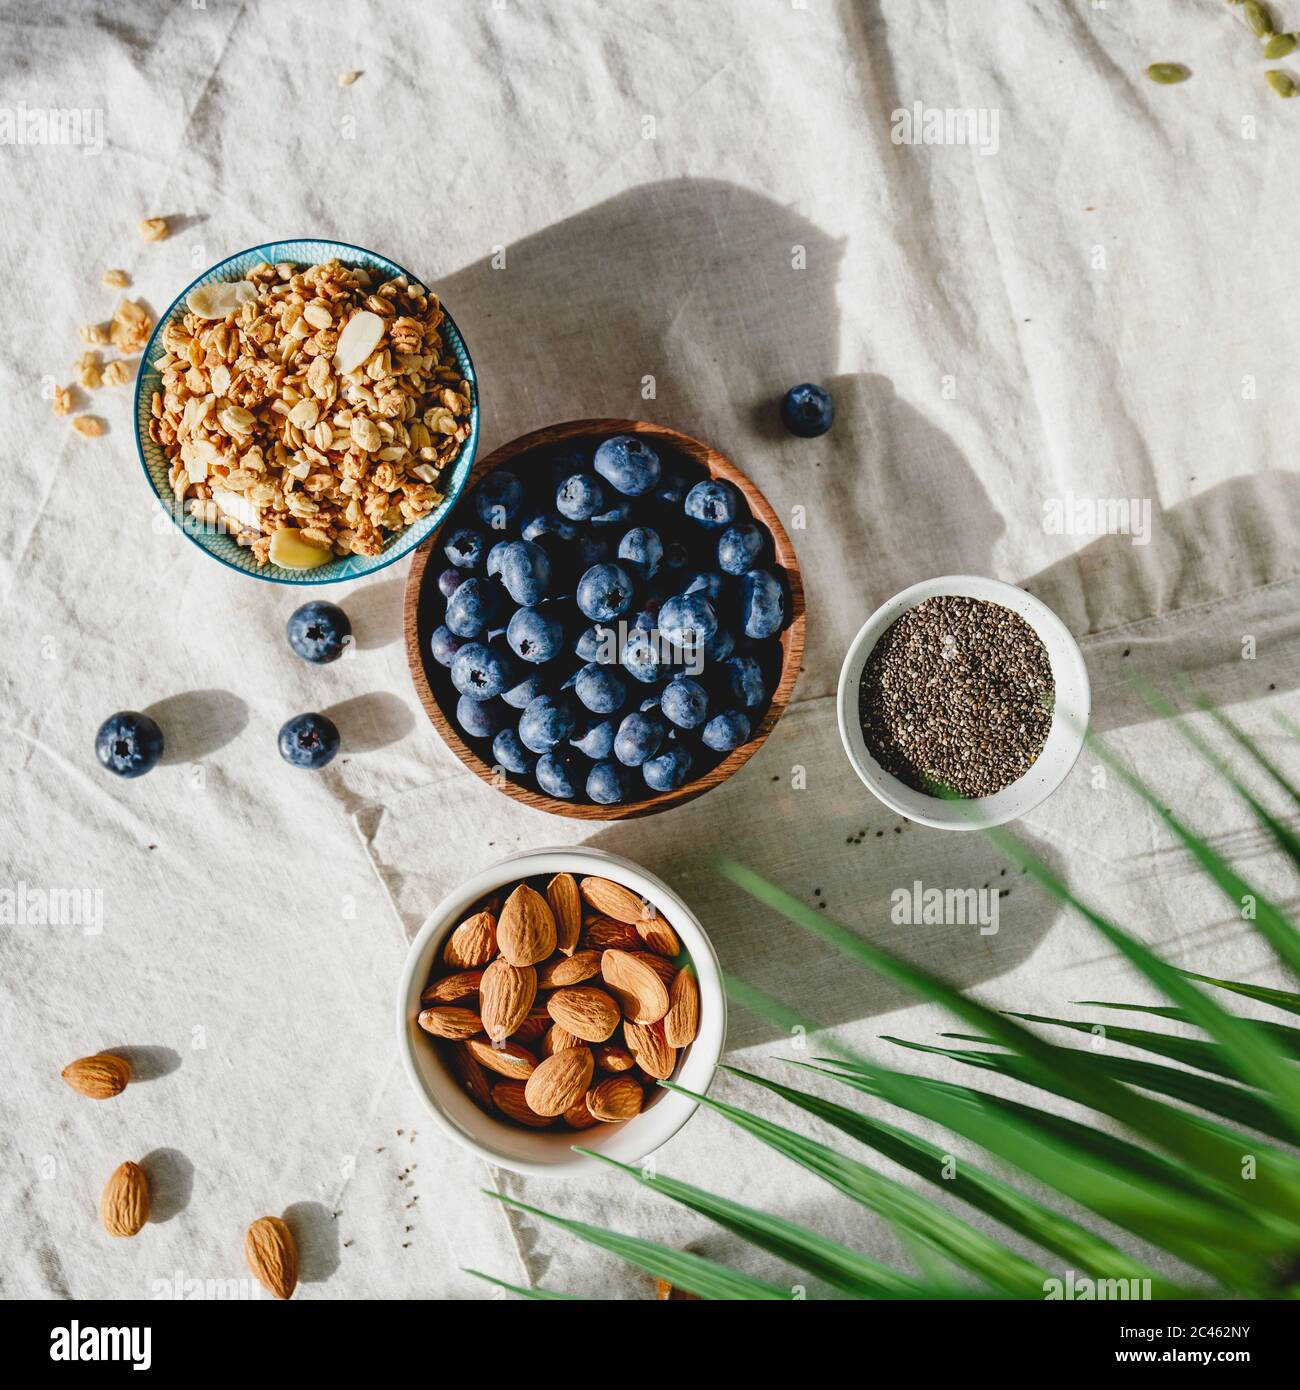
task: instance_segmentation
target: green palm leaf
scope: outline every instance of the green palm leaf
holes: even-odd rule
[[[586,1301],[577,1296],[534,1287],[526,1287],[515,1285],[472,1268],[463,1267],[463,1272],[492,1285],[530,1300],[539,1301]]]
[[[585,1223],[553,1215],[507,1195],[488,1191],[486,1195],[564,1230],[589,1244],[613,1254],[651,1275],[709,1300],[756,1300],[783,1301],[790,1299],[790,1294],[765,1282],[702,1257],[638,1238],[608,1231]]]
[[[1255,1000],[1294,1014],[1300,1015],[1300,994],[1271,988],[1224,980],[1188,971],[1180,971],[1186,978],[1208,984]]]

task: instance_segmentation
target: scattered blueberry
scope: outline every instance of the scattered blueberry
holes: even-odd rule
[[[502,614],[501,592],[495,580],[470,578],[460,585],[448,600],[445,617],[446,625],[456,636],[468,638],[476,637],[486,629],[493,628]]]
[[[658,570],[663,557],[664,548],[657,532],[649,528],[637,527],[625,533],[619,543],[618,558],[638,577],[644,580],[652,578]]]
[[[535,773],[538,784],[547,795],[567,800],[575,799],[585,784],[588,763],[580,753],[568,748],[557,748],[542,755],[538,760]]]
[[[679,675],[669,682],[662,692],[659,703],[665,717],[672,723],[683,729],[694,729],[704,722],[707,712],[708,698],[704,687],[697,681],[689,676]]]
[[[660,460],[654,449],[639,437],[624,435],[605,440],[595,451],[594,470],[624,496],[640,496],[651,491],[658,482],[661,474]]]
[[[555,501],[556,509],[562,516],[572,521],[587,521],[604,507],[604,492],[599,480],[590,474],[578,473],[566,479],[557,489]]]
[[[725,481],[711,479],[696,484],[687,494],[684,505],[684,510],[687,517],[710,529],[722,529],[731,525],[736,519],[738,508],[738,495],[733,487]]]
[[[611,714],[620,710],[627,702],[628,692],[626,684],[616,668],[589,663],[577,673],[574,687],[576,695],[586,708],[595,714]]]
[[[629,769],[614,761],[601,761],[591,768],[587,778],[586,791],[591,800],[599,804],[617,804],[630,799],[634,789],[633,777]]]
[[[642,765],[644,780],[650,789],[657,792],[674,791],[684,783],[692,765],[692,756],[689,750],[681,746],[674,746],[667,751],[645,761]]]
[[[475,529],[463,527],[454,531],[445,544],[444,553],[453,566],[463,569],[474,569],[482,560],[485,549],[485,541],[483,535]]]
[[[522,746],[515,729],[507,727],[498,731],[493,740],[492,753],[495,762],[507,771],[520,775],[530,775],[536,766],[537,759],[535,755]]]
[[[762,704],[766,697],[761,667],[756,659],[751,656],[735,656],[721,664],[732,698],[740,705],[750,707]]]
[[[532,673],[525,679],[503,692],[502,697],[506,704],[516,709],[522,710],[536,697],[546,692],[547,678],[540,671]]]
[[[810,438],[822,435],[830,429],[834,418],[834,405],[830,393],[820,386],[810,383],[803,383],[790,389],[782,400],[780,412],[782,422],[789,431],[797,436]]]
[[[289,643],[293,651],[305,660],[317,664],[329,663],[341,656],[351,636],[351,624],[345,612],[334,604],[319,600],[307,603],[295,610],[288,620],[287,633]]]
[[[675,646],[687,649],[699,648],[713,636],[718,626],[715,609],[703,592],[695,592],[672,597],[663,604],[658,615],[658,630]]]
[[[134,778],[150,772],[160,761],[164,747],[164,737],[158,724],[148,715],[134,711],[121,711],[110,716],[97,731],[95,746],[98,760],[105,769],[123,778]]]
[[[717,752],[728,752],[740,746],[749,739],[751,727],[749,718],[743,711],[729,710],[711,717],[705,725],[701,735],[702,743]]]
[[[728,575],[740,576],[753,567],[764,549],[764,535],[754,523],[744,523],[728,527],[718,539],[717,558],[719,568]]]
[[[580,734],[576,734],[569,740],[572,745],[594,760],[601,760],[609,758],[613,751],[614,741],[617,730],[617,722],[612,719],[602,719],[584,726]]]
[[[500,532],[511,526],[518,516],[524,500],[524,490],[522,482],[511,472],[498,468],[488,475],[478,487],[475,494],[475,506],[481,520],[493,530]]]
[[[479,700],[462,694],[456,706],[456,719],[463,730],[472,737],[484,739],[491,738],[502,728],[506,721],[504,709],[496,700]]]
[[[444,624],[436,628],[431,635],[430,642],[431,654],[439,664],[449,667],[456,653],[466,640],[452,633]]]
[[[461,694],[477,700],[486,700],[498,696],[514,682],[512,668],[501,652],[482,642],[471,642],[460,648],[451,664],[452,683]]]
[[[321,713],[305,713],[292,718],[281,727],[278,737],[278,745],[281,756],[293,766],[317,771],[331,761],[339,749],[340,741],[338,730],[331,720]]]
[[[466,577],[460,570],[454,567],[449,567],[440,573],[438,579],[438,588],[444,598],[449,597]],[[492,574],[492,552],[489,552],[488,563],[488,573]]]
[[[612,621],[626,613],[631,603],[634,585],[628,573],[618,565],[603,562],[588,569],[578,583],[576,597],[578,606],[586,617],[596,622]]]
[[[539,754],[548,752],[570,735],[576,723],[576,713],[572,699],[564,694],[558,695],[542,694],[531,701],[524,710],[519,720],[519,736],[524,745],[532,751]]]
[[[763,639],[775,636],[783,627],[785,615],[785,603],[784,592],[779,582],[768,571],[752,569],[744,577],[742,588],[742,617],[744,634],[751,639]]]
[[[536,664],[552,661],[561,651],[564,639],[563,626],[558,619],[539,609],[519,608],[510,618],[506,631],[506,639],[511,649],[523,660]]]
[[[619,761],[629,766],[640,766],[657,753],[663,742],[667,732],[664,722],[657,714],[636,712],[626,716],[619,726],[614,743],[614,752]]]

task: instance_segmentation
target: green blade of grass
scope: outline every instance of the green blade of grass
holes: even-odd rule
[[[515,1285],[472,1268],[462,1267],[463,1272],[487,1283],[530,1300],[539,1301],[588,1301],[574,1295],[538,1288],[532,1288]]]
[[[1068,1262],[1069,1266],[1086,1272],[1093,1277],[1151,1278],[1158,1297],[1178,1297],[1178,1289],[1110,1243],[964,1159],[950,1173],[946,1170],[950,1156],[942,1149],[895,1126],[871,1119],[859,1112],[736,1067],[725,1066],[721,1069],[765,1088],[828,1123]]]
[[[485,1190],[484,1194],[566,1231],[585,1242],[610,1253],[651,1275],[709,1300],[751,1300],[784,1301],[791,1297],[788,1293],[770,1284],[705,1258],[656,1243],[610,1231],[582,1222],[560,1217],[503,1194]]]
[[[733,1124],[929,1245],[993,1287],[1014,1297],[1041,1298],[1048,1272],[955,1217],[933,1202],[857,1161],[800,1134],[708,1096],[700,1095],[672,1082],[662,1082],[665,1088],[684,1095],[730,1120]]]
[[[606,1164],[634,1178],[638,1183],[703,1215],[756,1246],[777,1255],[840,1290],[860,1299],[923,1297],[928,1293],[925,1286],[843,1245],[773,1215],[731,1201],[675,1179],[658,1174],[652,1176],[594,1150],[575,1145],[575,1151]]]
[[[1083,1063],[1125,1083],[1181,1101],[1230,1121],[1256,1130],[1282,1143],[1289,1142],[1289,1128],[1279,1124],[1271,1107],[1264,1105],[1256,1094],[1238,1086],[1159,1064],[1096,1053],[1083,1053]],[[960,1060],[983,1059],[978,1065],[1025,1080],[1015,1058],[1000,1053],[971,1053],[959,1050],[925,1049]],[[957,1033],[944,1033],[944,1037],[966,1042],[987,1043],[989,1039]],[[886,1038],[891,1042],[912,1046],[895,1038]]]
[[[1159,1105],[1121,1085],[1076,1066],[1072,1049],[1058,1048],[1017,1023],[954,990],[937,977],[874,946],[736,862],[725,858],[718,861],[719,871],[750,894],[855,959],[921,997],[943,1005],[957,1017],[985,1031],[1000,1044],[1020,1054],[1049,1088],[1054,1084],[1070,1084],[1071,1098],[1116,1118],[1137,1133],[1198,1168],[1215,1184],[1227,1191],[1239,1180],[1241,1151],[1237,1140],[1226,1140],[1172,1107]],[[1160,985],[1169,980],[1169,992],[1210,1032],[1206,1019],[1221,1024],[1220,1032],[1236,1038],[1233,1026],[1241,1023],[1186,984],[1182,977],[1137,943],[1080,903],[1076,906]],[[1288,1186],[1269,1174],[1262,1175],[1258,1194],[1300,1223],[1300,1187]],[[1056,896],[1075,905],[1071,892],[1039,861],[1012,841],[1014,857]],[[1286,1062],[1274,1051],[1277,1069],[1286,1071]],[[741,983],[728,976],[728,988],[734,991]]]
[[[1267,987],[1225,980],[1184,970],[1179,972],[1187,978],[1267,1004],[1290,1013],[1300,1015],[1300,994]]]

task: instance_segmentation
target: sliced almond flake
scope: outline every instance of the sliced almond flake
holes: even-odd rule
[[[366,309],[353,315],[341,331],[333,359],[334,369],[345,376],[366,362],[380,342],[384,331],[384,320],[378,315]]]
[[[242,305],[255,299],[257,295],[256,287],[247,280],[224,282],[196,287],[186,297],[186,304],[192,313],[206,320],[220,320],[236,310]]]

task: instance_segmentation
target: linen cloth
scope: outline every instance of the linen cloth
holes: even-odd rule
[[[401,1075],[393,1047],[393,996],[407,936],[458,877],[515,849],[588,838],[680,883],[728,967],[877,1056],[899,1056],[877,1034],[934,1042],[944,1018],[851,971],[712,875],[706,854],[723,848],[848,924],[1003,1006],[1068,1017],[1071,999],[1150,997],[1094,934],[1047,904],[978,837],[945,835],[890,818],[853,777],[837,743],[833,695],[842,653],[865,616],[900,587],[937,573],[985,573],[1032,589],[1084,640],[1098,729],[1248,873],[1294,909],[1296,888],[1244,811],[1133,692],[1130,675],[1186,680],[1226,705],[1296,777],[1295,745],[1273,721],[1298,686],[1295,324],[1280,308],[1296,216],[1297,111],[1268,92],[1250,38],[1224,5],[907,0],[626,0],[127,4],[0,11],[6,110],[87,110],[82,145],[0,142],[8,211],[0,236],[11,306],[0,340],[7,503],[0,510],[3,670],[0,887],[98,892],[103,924],[0,926],[7,1084],[0,1093],[0,1294],[139,1298],[255,1291],[241,1266],[241,1231],[255,1215],[286,1213],[301,1238],[304,1297],[483,1296],[463,1267],[594,1296],[649,1297],[648,1281],[535,1221],[511,1218],[481,1187],[729,1260],[786,1286],[791,1272],[619,1178],[541,1184],[493,1172],[435,1134]],[[83,441],[47,409],[50,384],[70,381],[78,325],[110,316],[102,270],[120,265],[155,314],[204,267],[246,245],[299,234],[335,237],[380,249],[436,286],[465,334],[481,378],[485,451],[536,426],[586,415],[646,416],[708,439],[748,471],[791,529],[808,589],[808,651],[794,702],[764,749],[730,782],[689,807],[631,824],[582,826],[519,808],[463,771],[415,704],[399,633],[404,565],[330,593],[352,616],[358,649],[332,668],[308,669],[286,647],[283,623],[302,595],[223,571],[160,518],[135,463],[128,391],[80,393],[107,433]],[[1054,866],[1182,966],[1281,985],[1284,981],[1237,911],[1210,894],[1152,815],[1084,760],[1021,829]],[[890,1230],[705,1112],[659,1155],[660,1169],[906,1262]],[[889,893],[914,882],[1007,886],[997,935],[889,922]],[[149,708],[166,730],[165,765],[137,783],[112,782],[92,761],[93,729],[117,708]],[[144,1160],[155,1188],[155,1217],[135,1241],[109,1241],[94,1219],[103,1180],[126,1157]],[[337,719],[346,748],[321,776],[280,763],[273,735],[289,714],[319,707]],[[130,1055],[139,1081],[109,1105],[86,1102],[56,1080],[71,1058],[106,1048]],[[804,379],[834,391],[836,427],[819,441],[792,440],[775,421],[780,392]],[[733,1011],[729,1061],[776,1076],[790,1041]],[[979,144],[907,144],[901,116],[969,109]],[[1090,532],[1080,501],[1149,505],[1149,540]],[[755,1089],[721,1076],[715,1093],[819,1134]],[[1177,58],[1194,76],[1176,89],[1149,84],[1144,66]],[[136,222],[167,215],[169,240],[143,244]]]

